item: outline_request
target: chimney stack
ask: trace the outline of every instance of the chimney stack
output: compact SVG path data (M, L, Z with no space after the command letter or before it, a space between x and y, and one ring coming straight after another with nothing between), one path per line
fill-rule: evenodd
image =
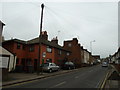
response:
M43 31L42 34L42 39L48 40L48 38L47 31Z
M58 44L58 41L57 36L50 41L56 44Z

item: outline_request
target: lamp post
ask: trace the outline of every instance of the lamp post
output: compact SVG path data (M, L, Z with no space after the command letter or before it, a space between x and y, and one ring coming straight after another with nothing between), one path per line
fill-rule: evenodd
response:
M92 54L92 42L95 42L95 40L91 41L90 40L90 44L91 56Z
M37 69L37 73L39 76L40 68L40 59L41 55L40 57L41 54L40 50L41 52L41 43L42 31L42 26L43 18L43 14L44 4L42 2L41 6L42 10L41 11L41 16L40 29L39 39L39 43L38 56Z

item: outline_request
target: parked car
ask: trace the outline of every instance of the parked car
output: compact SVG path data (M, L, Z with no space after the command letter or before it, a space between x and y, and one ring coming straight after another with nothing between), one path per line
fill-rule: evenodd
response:
M62 68L65 69L70 69L68 70L72 69L75 69L75 64L74 63L69 61L70 62L65 62Z
M102 67L108 67L108 63L106 62L102 62Z
M42 66L43 70L43 71L47 71L51 73L51 72L55 71L59 71L60 69L61 68L54 63L44 63L43 68Z

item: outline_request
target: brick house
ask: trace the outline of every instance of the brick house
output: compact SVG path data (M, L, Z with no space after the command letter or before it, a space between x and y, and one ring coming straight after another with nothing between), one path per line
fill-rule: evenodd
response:
M77 38L73 38L73 40L64 41L64 46L62 46L66 49L71 51L72 53L68 56L68 60L74 62L76 66L77 67L81 67L81 47L79 43L78 42Z
M99 59L100 61L100 55L92 55L93 57L93 64L97 64L98 62Z
M11 52L15 54L16 54L17 58L17 63L16 61L17 66L17 70L20 71L28 71L28 67L31 66L32 66L33 70L36 71L37 69L38 52L39 44L39 38L34 38L34 39L26 41L15 39L13 39L5 41L2 43L4 48L5 48ZM49 42L47 33L48 32L44 31L42 33L42 38L40 38L41 44L42 44L41 47L40 53L41 55L40 60L40 64L44 62L44 63L49 62L53 62L59 65L61 65L67 57L69 55L66 53L72 53L68 50L63 48L62 46L58 45L58 39L56 38L52 38L54 39L50 41Z

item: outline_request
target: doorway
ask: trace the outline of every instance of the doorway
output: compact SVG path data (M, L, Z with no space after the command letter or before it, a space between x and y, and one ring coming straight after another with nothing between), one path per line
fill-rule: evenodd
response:
M34 70L36 73L37 69L37 59L34 59Z

